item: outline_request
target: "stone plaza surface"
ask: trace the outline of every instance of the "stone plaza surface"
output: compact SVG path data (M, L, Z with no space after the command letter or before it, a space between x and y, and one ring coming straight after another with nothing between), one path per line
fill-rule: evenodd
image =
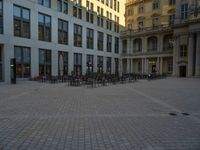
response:
M190 79L169 78L165 79L151 81L141 80L134 83L120 84L97 88L75 87L69 87L64 83L56 84L22 81L15 85L0 84L0 150L94 150L200 150L200 79ZM169 113L174 113L178 115L169 115ZM184 115L181 113L187 113L191 115Z

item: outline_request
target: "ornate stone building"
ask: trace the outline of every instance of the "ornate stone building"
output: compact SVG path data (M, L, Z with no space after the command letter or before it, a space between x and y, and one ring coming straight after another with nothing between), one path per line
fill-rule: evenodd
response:
M175 22L174 31L175 43L173 57L174 55L173 74L175 76L186 77L200 76L200 0L177 0L176 3L177 1L176 9L179 11L176 11L176 18Z
M171 27L174 23L175 9L175 1L143 0L126 0L126 12L125 16L126 20L125 19L126 25L126 31L121 33L122 51L122 63L123 73L147 73L156 72L161 74L163 73L172 74L173 62L173 31Z
M200 0L127 0L125 6L126 14L125 12L126 31L121 32L122 52L121 58L122 68L122 73L147 73L156 72L161 74L165 73L169 75L184 77L199 76L200 74L200 33L199 35L200 27L200 23L199 6Z

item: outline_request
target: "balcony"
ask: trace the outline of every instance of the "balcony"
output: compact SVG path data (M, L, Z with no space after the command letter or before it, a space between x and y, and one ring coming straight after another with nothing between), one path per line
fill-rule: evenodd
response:
M135 4L142 2L144 1L142 0L126 0L125 6L126 5L127 6Z
M170 27L167 23L166 25L162 25L158 26L155 27L155 26L138 29L130 29L123 31L121 31L121 37L132 36L140 34L147 34L155 32L171 31L171 25Z

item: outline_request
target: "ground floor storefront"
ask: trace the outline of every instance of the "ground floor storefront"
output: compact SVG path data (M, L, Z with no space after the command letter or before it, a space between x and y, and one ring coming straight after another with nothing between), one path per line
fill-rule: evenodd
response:
M38 48L31 47L25 46L18 46L12 45L0 44L0 81L10 82L11 74L12 76L11 69L11 59L15 58L16 62L16 74L17 80L26 80L33 77L42 76L62 76L74 74L77 75L84 75L88 73L95 73L97 72L113 74L118 74L120 65L119 64L119 56L111 54L107 55L104 53L87 53L82 51L80 52L69 50L61 49L61 50Z

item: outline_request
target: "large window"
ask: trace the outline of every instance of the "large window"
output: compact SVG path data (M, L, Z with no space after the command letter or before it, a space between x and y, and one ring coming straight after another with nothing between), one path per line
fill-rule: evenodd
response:
M3 2L4 1L0 0L0 34L3 34Z
M50 76L51 74L51 50L41 49L39 49L39 75L42 76Z
M107 68L106 66L106 71L107 73L111 73L111 68L112 70L111 66L112 68L112 58L111 57L107 57L106 64Z
M188 4L182 4L181 7L181 19L187 19L188 17Z
M60 19L58 19L58 43L61 44L66 44L67 46L68 42L68 22Z
M14 49L14 55L16 59L16 76L19 78L25 78L30 77L30 75L31 65L30 67L31 57L30 48L25 47L21 47L15 46Z
M157 51L157 38L155 37L149 37L147 43L148 41L148 51Z
M103 71L103 56L97 56L97 69L98 67L97 71L100 73L104 72Z
M187 45L181 45L180 48L180 57L187 57Z
M78 53L74 53L74 74L77 75L82 75L82 54Z
M103 42L104 38L104 36L103 32L98 32L97 35L98 33L97 37L98 35L97 40L97 48L99 51L103 51L104 40Z
M87 55L87 59L86 63L87 69L87 73L93 72L93 67L94 63L92 62L94 62L94 58L93 55Z
M58 54L58 75L61 76L69 74L68 73L68 52L59 51Z
M14 14L13 13L14 17L14 35L17 36L26 38L30 38L30 10L26 8L20 6L14 5L14 12L13 10Z
M117 37L115 37L115 53L119 53L119 38Z
M107 34L107 52L112 52L112 36Z
M44 41L52 42L51 41L51 17L47 15L41 13L37 14L39 15L38 22L39 28L38 37L39 35L39 40Z
M93 44L94 34L94 30L92 29L87 28L87 48L89 49L93 49Z
M38 0L38 4L42 5L49 8L51 7L51 0Z
M82 47L82 26L75 24L74 25L74 46L78 47Z

